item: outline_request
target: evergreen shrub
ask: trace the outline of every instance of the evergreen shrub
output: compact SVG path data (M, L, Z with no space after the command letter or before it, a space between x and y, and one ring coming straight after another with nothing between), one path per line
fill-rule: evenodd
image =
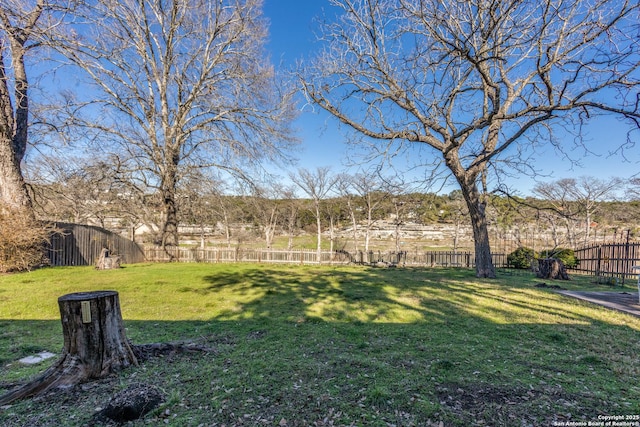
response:
M530 269L532 260L537 258L536 254L534 250L526 247L519 247L514 251L507 255L507 262L508 266L519 269Z
M539 253L540 258L556 258L562 261L566 268L575 268L579 263L579 261L572 249L560 248L556 248L554 249L548 249L544 250Z

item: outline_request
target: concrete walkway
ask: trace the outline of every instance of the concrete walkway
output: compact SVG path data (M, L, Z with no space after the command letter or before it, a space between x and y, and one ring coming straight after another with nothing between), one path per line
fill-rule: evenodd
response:
M640 317L640 303L639 301L638 292L613 292L609 291L595 292L561 291L557 291L561 294L587 301L612 309L628 313L638 317Z

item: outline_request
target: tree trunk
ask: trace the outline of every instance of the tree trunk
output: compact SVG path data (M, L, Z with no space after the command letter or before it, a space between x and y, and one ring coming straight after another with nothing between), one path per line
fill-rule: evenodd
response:
M483 278L496 278L495 269L492 260L487 226L486 223L472 223L474 235L475 258L476 270L476 277Z
M538 271L535 275L539 278L549 279L566 280L570 280L568 274L562 261L556 258L547 258L543 259L538 259Z
M349 214L351 219L353 230L353 240L354 250L353 248L354 253L358 253L358 237L357 232L358 234L357 220L355 215L355 211L349 198L347 200L349 210Z
M164 219L162 229L161 245L165 252L169 257L170 262L175 261L175 255L168 250L168 247L174 247L178 246L179 239L178 236L178 225L177 208L175 200L175 189L171 188L162 188L163 202L163 209Z
M331 259L333 259L334 246L335 240L335 232L334 219L332 214L329 214L329 222L330 242L330 248L329 250L331 254Z
M475 252L475 258L476 276L480 278L496 278L495 268L492 261L488 229L486 218L486 204L481 200L479 192L474 183L470 184L466 184L460 180L462 193L466 202L470 217L473 231Z
M2 135L0 138L0 199L3 205L11 208L23 210L32 213L31 203L21 171L20 166L16 161L14 152L11 146L11 140Z
M0 397L0 405L5 405L13 401L53 389L70 387L85 380L101 378L132 365L139 365L125 334L117 291L98 291L93 292L68 294L58 298L64 337L64 347L61 358L38 378Z
M322 237L321 215L319 203L317 199L315 202L316 221L317 233L317 251L316 256L318 264L319 262L320 264L322 259L321 256L322 245L321 241Z
M167 250L167 247L174 246L178 246L179 242L178 229L178 209L176 201L177 173L178 164L180 158L173 145L168 142L162 155L166 160L161 173L161 183L160 187L162 199L163 211L163 220L161 242L163 248L171 261L175 261L175 256Z
M169 196L165 193L164 206L164 212L165 220L163 226L163 234L162 238L163 246L178 246L178 228L177 211L173 195Z
M9 79L6 73L4 56L2 54L5 47L0 39L0 201L11 208L24 209L33 216L33 211L30 198L25 185L21 169L21 162L26 150L27 141L28 109L27 82L23 59L24 49L12 36L11 41L12 62L15 84L15 98L17 103L14 116L14 110L8 84Z

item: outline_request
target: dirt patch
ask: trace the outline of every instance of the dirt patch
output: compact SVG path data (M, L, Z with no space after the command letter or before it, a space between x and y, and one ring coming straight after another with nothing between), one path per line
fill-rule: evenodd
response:
M549 285L543 282L535 285L535 287L541 288L554 289L560 290L564 290L565 289L558 285Z
M489 384L468 384L446 383L437 387L437 393L439 402L447 411L458 419L475 420L475 425L539 425L540 421L544 419L545 425L551 425L555 422L570 420L578 420L584 418L584 414L594 413L595 408L605 403L601 401L597 402L591 396L581 395L571 395L567 393L560 387L554 387L550 386L543 389L535 389L523 387L500 386Z

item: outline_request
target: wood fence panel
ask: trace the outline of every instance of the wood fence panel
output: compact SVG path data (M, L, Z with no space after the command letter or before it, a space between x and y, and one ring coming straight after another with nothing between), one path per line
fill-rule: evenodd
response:
M352 263L365 264L386 263L395 265L445 267L462 267L471 268L475 267L475 257L473 252L434 251L418 253L399 252L361 251L355 254L351 254L345 251L338 251L334 252L322 251L318 260L317 250L283 250L261 249L195 248L173 247L164 248L153 246L146 246L144 250L145 260L159 262L170 262L170 253L177 262L231 263L235 262L299 264L345 264ZM507 267L506 259L507 254L492 254L495 267L500 268Z
M165 249L153 246L155 247L145 247L144 251L146 260L160 262L169 262L172 255L177 262L195 262L218 263L240 262L267 263L312 264L344 264L352 261L346 253L323 251L320 255L320 262L316 251L294 250L244 249L210 248L205 249L197 248L169 247Z
M102 249L107 247L113 255L119 255L122 259L122 263L135 263L145 261L144 252L139 245L132 241L100 227L66 223L53 223L58 232L52 233L47 250L47 256L52 266L78 266L95 265Z

